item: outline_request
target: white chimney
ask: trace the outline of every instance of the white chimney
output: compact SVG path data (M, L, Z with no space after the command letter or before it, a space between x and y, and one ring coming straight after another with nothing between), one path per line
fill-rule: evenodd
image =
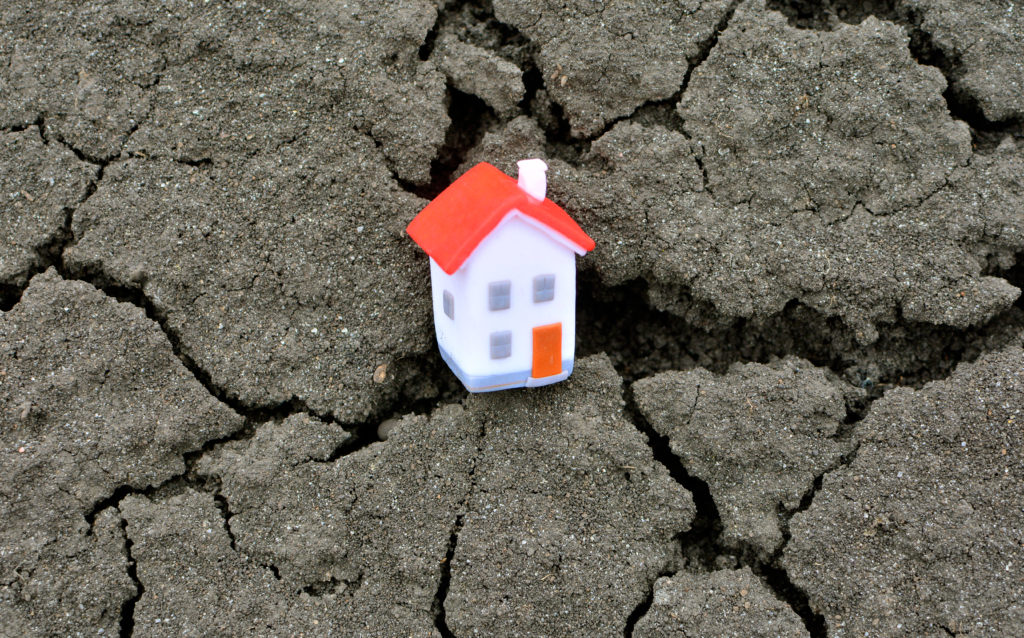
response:
M546 171L548 167L544 161L540 159L527 159L516 162L519 168L518 179L518 186L533 198L540 200L545 199L546 189Z

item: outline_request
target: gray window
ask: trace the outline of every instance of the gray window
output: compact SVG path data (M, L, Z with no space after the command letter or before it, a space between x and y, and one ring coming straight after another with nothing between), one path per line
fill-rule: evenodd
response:
M507 309L510 307L510 292L511 282L508 280L503 281L493 282L489 284L489 308L491 311Z
M497 359L508 358L511 354L511 331L502 331L496 332L490 334L490 359Z
M533 279L533 299L535 303L542 302L552 301L554 297L555 278L554 274L538 275Z
M453 295L450 291L446 290L443 293L443 310L445 315L454 320L454 299Z

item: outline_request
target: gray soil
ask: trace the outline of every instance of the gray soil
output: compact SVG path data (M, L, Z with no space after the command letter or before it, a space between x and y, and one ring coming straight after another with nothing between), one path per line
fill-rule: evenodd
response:
M668 438L670 447L693 476L707 483L718 509L723 529L720 541L732 548L749 551L766 559L782 545L783 535L781 514L794 511L817 477L838 464L843 454L852 450L849 434L842 430L848 415L847 402L863 393L803 359L787 358L767 364L736 364L722 377L700 368L684 372L666 372L635 382L633 389L639 410L657 433Z
M945 380L934 382L917 391L907 388L895 389L874 404L870 413L856 426L857 451L851 463L826 475L812 506L792 519L792 537L782 560L797 586L812 592L833 636L881 634L1009 636L1019 634L1023 621L1021 562L1024 558L1024 512L1021 486L1024 481L1024 349L1012 347L982 356L974 364L963 364Z
M659 578L655 583L652 603L649 611L637 624L634 634L637 638L667 638L685 636L717 636L761 638L806 638L809 634L796 613L772 594L748 567L736 570L722 570L706 573Z
M0 636L327 635L352 636L1024 636L1024 300L1024 11L1005 0L771 0L602 3L531 0L253 3L7 0L0 10ZM547 158L549 192L596 240L598 249L579 261L577 363L570 381L547 388L468 397L435 352L426 259L403 231L425 202L480 160L514 174L516 159Z

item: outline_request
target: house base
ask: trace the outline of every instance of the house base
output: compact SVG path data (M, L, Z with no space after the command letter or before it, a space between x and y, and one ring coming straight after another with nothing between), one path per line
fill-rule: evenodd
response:
M555 375L539 378L530 377L531 370L527 370L491 375L472 375L468 374L458 366L446 350L439 348L442 358L455 375L470 393L480 393L525 387L539 387L559 382L566 379L571 373L573 368L573 360L562 360L562 372Z
M525 387L532 388L545 386L565 380L569 375L571 371L571 363L570 365L570 369L566 369L565 362L563 362L563 371L557 374L539 378L529 377L525 383Z

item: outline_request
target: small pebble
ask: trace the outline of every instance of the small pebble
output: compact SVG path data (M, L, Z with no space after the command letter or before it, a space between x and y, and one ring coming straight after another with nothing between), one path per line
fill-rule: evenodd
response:
M394 428L398 425L399 421L400 420L392 418L384 421L379 424L377 431L378 438L383 441L387 441Z

